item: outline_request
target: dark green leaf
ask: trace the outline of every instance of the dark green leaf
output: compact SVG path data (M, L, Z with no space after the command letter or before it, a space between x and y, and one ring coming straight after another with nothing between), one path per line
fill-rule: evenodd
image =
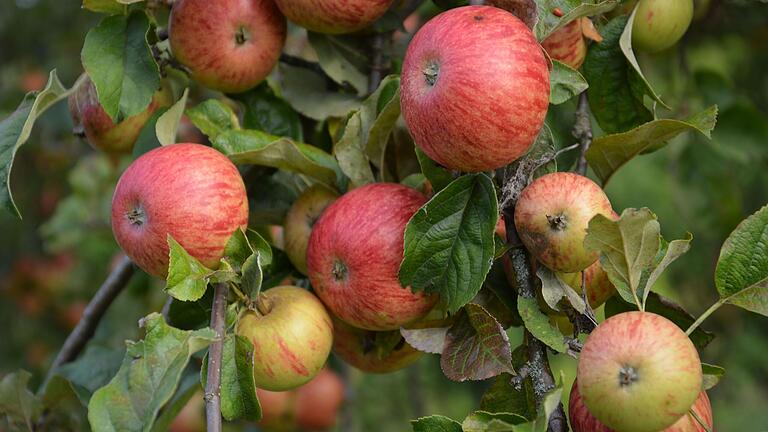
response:
M24 430L33 431L35 422L42 412L43 408L42 404L28 388L29 379L31 378L31 374L26 371L22 370L4 376L0 382L0 412L2 412L9 425L16 430Z
M153 149L162 146L157 135L156 125L158 120L163 114L167 112L168 108L164 107L161 107L154 112L143 126L132 151L132 156L133 160Z
M257 129L273 135L288 137L299 141L303 141L303 130L299 116L285 100L276 95L268 83L264 82L255 88L244 93L230 95L233 99L241 101L245 108L243 119L243 127L250 129Z
M553 68L550 74L550 103L556 105L563 103L586 90L589 86L586 80L578 71L559 61L553 59Z
M174 299L172 300L168 310L168 324L176 328L184 330L196 330L207 326L209 322L211 314L213 294L213 290L207 290L201 299L194 301L181 301Z
M430 182L433 192L437 193L450 184L454 179L450 172L440 166L432 160L420 149L416 146L415 152L424 175Z
M57 373L77 386L77 395L86 406L94 392L108 383L115 375L119 369L124 354L122 350L111 349L106 347L91 344L87 347L85 352L73 362L65 364L58 369Z
M327 89L327 82L323 76L315 72L305 68L286 65L281 63L279 67L281 79L282 96L299 112L310 118L321 121L331 117L344 118L349 112L357 107L360 101L356 94L346 93Z
M359 70L347 57L350 52L355 52L354 47L348 45L344 37L315 33L310 31L308 34L308 41L317 54L319 64L324 71L337 83L343 85L352 85L360 96L366 92L368 83L368 76Z
M208 99L192 108L186 109L186 114L192 123L212 141L220 134L226 131L240 128L239 121L237 117L230 107L218 100L212 99Z
M523 379L519 386L515 386L511 381L513 376L509 374L503 374L495 378L494 382L483 395L480 401L480 409L489 412L505 412L518 414L530 420L536 418L536 403L533 386L533 382L530 376ZM512 352L512 359L514 367L518 369L522 367L527 361L527 345L521 344Z
M260 420L262 416L261 407L257 397L253 371L253 346L250 341L240 335L228 335L224 342L221 367L221 409L222 415L226 420L231 421L240 419L254 422ZM206 386L207 368L208 362L204 360L201 372L202 386Z

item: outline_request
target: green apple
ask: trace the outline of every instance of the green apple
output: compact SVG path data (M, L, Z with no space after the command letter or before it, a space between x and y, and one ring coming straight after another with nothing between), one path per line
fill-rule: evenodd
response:
M315 185L304 191L294 202L286 216L284 224L284 250L295 267L303 274L307 274L307 266L306 255L309 239L313 226L328 206L338 198L337 193L321 185Z
M693 0L640 0L637 5L632 32L632 43L634 48L638 50L652 53L661 51L671 47L679 41L688 29L693 17Z

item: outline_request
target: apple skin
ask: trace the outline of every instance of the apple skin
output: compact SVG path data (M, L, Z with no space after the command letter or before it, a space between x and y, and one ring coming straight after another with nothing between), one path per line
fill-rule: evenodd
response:
M369 26L386 12L394 0L276 0L277 5L280 10L288 19L302 27L315 32L330 34L341 34L354 32Z
M293 422L295 399L295 393L292 391L276 392L257 388L256 392L262 409L262 418L257 424L261 427L270 430L284 426Z
M515 225L523 244L542 264L556 272L573 273L582 271L597 260L599 253L586 250L583 244L589 221L598 213L610 218L617 218L606 195L598 185L588 178L574 173L557 172L545 175L535 180L524 189L519 198L515 210Z
M578 389L578 385L576 381L572 387L569 402L569 418L571 427L574 432L614 432L614 430L604 425L592 415L584 404ZM711 405L706 391L701 391L698 397L691 408L703 422L712 430L713 426L713 419ZM666 428L660 432L706 432L705 428L701 426L695 418L688 413L675 422L673 425Z
M334 426L340 409L345 399L345 390L343 381L337 374L326 367L319 372L314 379L296 390L296 411L295 420L300 429L313 431L328 430Z
M366 373L384 374L393 372L409 366L414 363L422 357L422 353L412 347L404 341L386 355L381 356L376 348L375 342L376 338L376 332L353 327L334 317L334 332L333 353L350 365Z
M321 185L314 185L303 192L292 205L286 216L284 224L284 250L297 270L306 275L307 271L307 263L306 256L308 243L312 228L327 207L339 197L337 193Z
M632 42L633 48L646 52L655 53L669 48L678 42L686 32L692 20L694 11L693 0L640 0L637 5L635 17L632 29Z
M664 317L652 313L635 311L616 315L603 322L589 335L581 352L577 368L578 390L590 412L602 423L614 429L624 432L656 432L670 426L687 413L700 393L702 386L702 371L698 352L686 334L676 325Z
M598 260L584 270L585 274L586 289L587 299L592 309L596 309L601 306L611 297L616 293L616 289L609 279L607 274ZM560 273L557 275L580 295L582 292L582 278L581 271L577 273Z
M260 293L268 309L263 315L261 311L247 311L242 314L237 325L236 333L252 341L254 348L254 379L256 387L272 391L283 391L293 389L310 381L323 367L330 353L333 341L333 326L330 316L321 302L309 291L293 286L280 286Z
M190 70L193 80L206 87L228 93L240 93L256 86L268 75L278 61L286 36L287 26L285 18L277 8L273 0L176 0L173 5L169 21L169 40L174 57Z
M317 294L335 316L356 327L371 330L392 330L421 318L427 314L438 300L438 296L415 293L399 284L398 273L403 256L404 232L410 217L428 200L420 192L402 185L391 183L374 183L357 188L345 194L328 207L315 225L310 236L307 252L308 275Z
M217 269L227 241L238 228L246 228L248 220L248 204L245 187L237 168L221 153L209 147L197 144L186 143L169 145L151 150L134 161L122 175L116 187L112 202L112 229L118 243L127 255L140 267L148 273L165 279L167 273L169 250L167 238L169 234L191 254L209 268Z
M528 27L511 13L491 6L465 6L446 11L426 23L414 36L405 54L401 79L401 106L404 119L418 147L439 164L449 169L471 172L488 171L505 165L521 157L533 142L542 126L548 109L550 89L548 65L541 47Z
M576 19L554 32L541 43L543 47L552 59L565 63L574 69L579 69L584 62L587 50L586 43L583 36L580 19Z

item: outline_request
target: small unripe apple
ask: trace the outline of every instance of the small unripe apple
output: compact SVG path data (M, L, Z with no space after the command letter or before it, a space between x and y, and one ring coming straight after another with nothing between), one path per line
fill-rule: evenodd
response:
M584 270L585 274L586 292L587 299L592 309L596 309L605 303L616 291L614 286L610 281L607 274L598 260ZM582 294L582 275L580 271L576 273L561 273L557 275L578 293Z
M307 274L306 252L312 228L323 212L338 197L337 193L321 185L315 185L304 191L295 201L286 215L284 226L284 249L290 260L300 273Z
M327 368L320 371L314 379L296 390L296 423L302 430L313 431L324 431L329 430L334 426L345 397L345 390L343 380L334 372Z
M633 48L643 51L652 53L664 50L676 44L686 32L693 18L693 0L640 0L637 5L632 32L632 40Z
M288 19L302 27L318 33L339 34L355 32L369 26L385 13L394 0L276 0L277 5L280 10Z
M545 175L535 180L522 191L515 208L515 226L524 245L542 264L554 271L569 273L580 272L596 261L598 257L597 252L587 251L583 244L589 221L598 213L610 218L617 218L606 195L598 185L588 178L577 174L565 172L558 172Z
M601 323L588 337L580 354L577 370L578 390L588 410L602 423L611 428L624 432L656 432L667 428L686 415L702 389L702 368L697 350L686 334L675 324L662 316L651 313L635 311L616 315Z
M254 377L256 387L272 391L283 391L293 389L311 380L323 367L331 350L333 340L333 327L331 319L322 303L310 291L294 286L280 286L263 292L259 301L257 310L248 310L239 317L236 333L248 339L253 343Z
M421 358L422 353L409 345L403 339L390 351L383 351L376 341L378 332L356 328L345 323L334 317L334 333L333 352L350 365L364 372L382 374L394 372L409 366ZM400 330L391 330L396 333Z
M553 60L557 60L570 66L575 69L579 69L585 60L587 49L586 43L583 36L580 19L575 19L546 38L542 43L543 47Z
M197 144L173 144L151 150L134 161L122 175L116 187L112 202L111 220L113 232L118 243L126 254L140 267L148 273L162 278L166 277L169 257L168 235L172 236L187 252L209 268L217 269L227 242L236 230L248 226L248 204L245 187L237 168L221 153L209 147Z

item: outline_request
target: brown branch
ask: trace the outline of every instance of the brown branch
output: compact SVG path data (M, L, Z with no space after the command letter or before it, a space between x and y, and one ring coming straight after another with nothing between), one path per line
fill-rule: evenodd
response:
M368 90L368 94L375 92L382 80L385 74L389 69L389 65L388 56L384 53L388 40L391 40L392 34L390 31L385 33L377 33L372 37L371 44L371 69L369 77Z
M226 306L229 287L227 283L218 283L214 285L214 296L211 317L211 328L216 332L216 339L210 346L208 354L208 360L207 379L205 391L207 430L209 432L221 432L222 426L220 393L221 367L225 327Z
M586 175L588 165L586 158L586 153L592 143L593 135L591 122L589 105L586 92L582 92L579 98L577 110L575 114L575 120L572 133L574 137L578 139L580 144L579 151L579 158L576 167L576 172L582 175Z

